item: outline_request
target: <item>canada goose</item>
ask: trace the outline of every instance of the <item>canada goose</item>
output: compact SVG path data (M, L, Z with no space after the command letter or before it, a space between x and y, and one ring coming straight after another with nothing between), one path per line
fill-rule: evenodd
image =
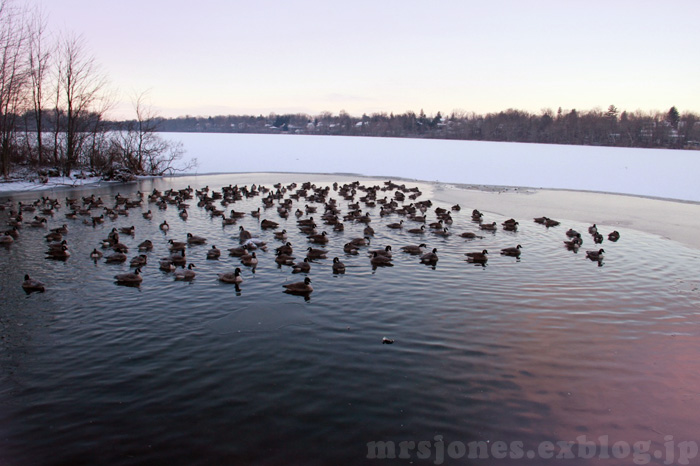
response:
M47 224L47 220L44 218L35 217L34 220L31 221L29 225L32 227L39 228L45 228Z
M51 229L51 233L52 232L58 233L64 235L68 233L68 226L65 224L64 224L60 227L58 227Z
M358 255L359 251L358 247L351 243L346 243L343 248L344 252L347 254L354 255Z
M275 249L276 254L285 254L290 255L293 253L293 249L292 244L291 242L286 242L285 244Z
M570 229L565 233L566 235L566 236L571 238L575 237L580 236L580 233L575 230L571 229Z
M483 216L483 215L479 210L475 209L474 209L471 216L473 221L475 221L480 222Z
M612 231L608 236L608 240L614 242L618 241L620 237L620 233L617 231Z
M409 228L408 233L415 234L424 234L425 232L425 225L423 225L419 228L410 229Z
M49 249L46 254L47 254L47 258L61 260L65 260L72 254L68 251L68 247L64 244L60 249Z
M517 231L517 228L519 224L518 222L511 218L502 223L503 229L506 231Z
M403 227L403 220L399 220L401 221L397 223L391 223L386 226L390 229L402 229Z
M249 255L245 255L240 257L240 260L243 265L248 266L255 267L258 263L258 259L255 252L253 252Z
M596 244L600 244L602 243L604 239L603 235L597 232L593 235L594 243Z
M594 235L597 233L598 233L597 226L594 222L594 224L588 228L588 230L589 234Z
M170 272L175 271L176 267L169 258L164 258L159 261L159 269L166 272Z
M134 285L138 286L142 281L141 270L140 268L136 268L133 273L127 273L115 275L114 277L117 283L123 285Z
M104 254L96 249L92 249L94 250L90 253L90 258L96 260L102 258L103 255Z
M487 257L488 251L484 249L482 252L477 252L465 253L468 262L476 263L480 263L482 264L486 262L487 262L488 258Z
M138 245L138 250L141 251L149 251L153 249L153 245L152 241L149 240L145 240Z
M354 220L358 223L369 223L371 222L370 213L368 212Z
M149 210L148 211L142 214L143 218L149 220L151 220L153 216L152 212L153 211Z
M329 242L327 235L325 231L320 234L312 235L308 237L309 241L319 244L325 244Z
M233 218L226 218L225 215L222 215L222 224L223 226L232 225L236 223L237 219Z
M310 270L311 265L307 256L303 261L294 265L293 268L292 273L308 273Z
M548 218L546 217L537 217L533 219L535 223L542 224L544 225L547 222Z
M392 248L389 244L383 249L369 251L370 256L371 255L377 255L384 256L390 258L392 257Z
M3 233L4 234L0 234L0 244L7 245L11 244L14 242L14 238L11 235Z
M185 255L185 252L186 251L182 250L178 252L174 252L169 258L170 261L176 266L181 266L186 264L187 259Z
M247 240L252 238L252 234L248 231L245 230L243 226L239 226L239 242L242 243L246 241Z
M312 216L307 219L301 219L297 221L297 225L300 226L310 226L315 224L315 223Z
M261 228L264 229L273 229L278 227L279 225L278 223L270 220L264 219L263 219L260 224Z
M135 232L135 228L133 225L130 227L121 227L119 230L119 232L124 234L131 235L133 236Z
M133 258L130 262L130 266L133 267L140 267L147 264L147 256L143 254L142 254Z
M459 204L456 204L451 207L452 212L453 211L461 211L461 208Z
M500 253L502 255L515 257L519 257L521 253L520 249L521 250L522 247L519 243L516 247L512 247L501 249Z
M409 245L401 247L401 250L408 253L412 255L416 255L424 253L422 248L428 247L425 245L427 244L422 243L418 245Z
M491 224L482 224L480 225L480 229L487 231L494 231L494 233L497 229L496 224L497 226L496 222L492 222Z
M179 217L183 220L187 220L189 216L189 215L186 209L182 209L179 213Z
M344 274L346 270L345 264L340 261L338 257L335 257L333 260L332 269L334 274Z
M374 236L375 231L374 230L371 226L367 225L364 229L363 232L364 236Z
M380 255L375 251L373 255L370 260L370 262L373 267L384 266L390 267L394 265L391 261L390 257Z
M366 245L370 245L371 241L370 237L365 236L367 237L359 238L353 238L349 243L355 247L357 247Z
M224 283L234 284L238 284L242 283L243 279L240 274L242 269L237 268L232 272L221 273L217 275L219 280Z
M23 290L28 294L34 292L45 292L45 285L41 282L35 279L31 279L29 275L25 273L24 280L22 286Z
M444 228L444 221L442 220L438 220L437 222L433 222L428 225L431 229L440 229Z
M174 275L175 280L183 280L188 281L194 279L196 274L192 269L196 266L191 263L185 269L184 264L182 269L175 270Z
M292 256L285 253L278 253L275 258L275 262L280 265L294 265L294 261L295 257Z
M303 282L298 282L287 284L282 285L285 289L285 293L296 294L310 294L313 290L311 283L311 279L308 277L306 277Z
M279 240L283 240L287 238L287 233L286 229L281 230L283 231L278 232L274 232L274 238Z
M244 247L240 247L232 248L228 249L229 253L230 256L237 257L241 257L249 253L248 249Z
M62 236L60 233L54 232L52 232L45 235L45 239L48 241L61 241L63 237Z
M257 210L253 211L251 211L251 216L253 216L255 218L259 218L261 214L260 209L260 207L258 207Z
M107 263L122 263L126 261L127 260L127 256L125 253L121 252L115 252L105 257L106 264Z
M308 248L307 249L307 257L313 260L313 259L317 259L326 258L327 256L327 251L326 251L322 249L317 249L310 247Z
M236 211L232 209L230 212L230 216L231 218L235 218L237 219L245 217L245 213L243 212L236 212Z
M433 248L432 252L427 252L429 253L423 254L420 258L420 262L424 264L428 264L433 265L437 263L438 259L437 252L437 248Z
M451 234L448 229L449 228L444 228L440 230L434 230L433 233L434 234L438 236L445 237L447 237L451 235Z
M160 225L159 227L161 231L167 232L169 229L170 228L168 223L166 222L168 221L163 221Z
M475 238L483 239L483 237L481 236L476 235L475 233L469 232L464 232L459 235L460 237L468 239L477 239Z
M64 246L67 246L67 242L66 240L62 240L61 242L54 243L50 243L48 246L49 251L53 250L57 251L61 250Z
M170 243L169 249L171 252L184 250L186 247L186 243L184 242L177 242L171 239L167 241L169 245Z
M12 228L7 230L3 233L4 235L12 237L14 239L18 239L19 237L19 231L17 227L18 226L13 226Z
M602 248L597 251L586 251L586 257L591 260L594 261L600 261L604 258L603 257L605 251Z
M549 218L546 218L544 225L549 228L550 227L559 226L560 224L560 222Z
M221 250L220 250L214 245L212 245L212 248L207 251L206 259L217 259L219 258L221 254Z
M187 233L187 243L191 245L196 245L205 244L206 242L206 238L198 236L196 236L191 233Z
M576 237L569 241L564 241L564 244L567 249L571 251L577 252L582 243L582 241L580 237Z

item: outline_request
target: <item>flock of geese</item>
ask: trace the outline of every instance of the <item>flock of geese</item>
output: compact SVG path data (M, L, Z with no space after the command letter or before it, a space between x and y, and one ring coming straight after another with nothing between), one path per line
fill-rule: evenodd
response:
M292 273L307 274L303 281L283 284L284 292L308 296L313 290L310 276L312 262L327 258L328 252L324 247L331 241L330 235L319 227L342 233L347 223L358 224L364 234L345 242L343 249L346 256L357 256L365 246L372 268L393 266L393 251L391 246L373 250L368 248L376 232L371 224L382 223L376 227L402 231L421 238L428 234L444 238L451 236L452 215L458 215L462 208L457 204L448 209L438 207L433 209L431 200L418 200L423 195L419 189L387 181L381 186L366 186L357 182L318 187L310 183L266 186L226 186L217 191L208 188L159 191L154 189L149 195L139 192L132 198L116 195L110 205L94 195L66 200L66 220L92 227L128 216L131 209L140 209L144 219L151 222L155 216L154 211L176 208L181 219L186 222L191 201L214 218L220 217L223 226L234 225L246 217L257 218L260 230L272 230L274 239L282 244L274 249L274 262L280 266L290 266ZM95 261L102 260L108 263L129 263L134 271L115 275L115 282L120 285L138 286L143 282L142 269L148 262L148 254L155 246L148 238L137 245L139 254L129 259L127 255L129 248L120 239L135 236L135 226L114 226L104 240L91 251L90 258ZM43 197L31 203L6 201L0 205L0 211L9 211L8 228L0 234L0 244L9 247L18 239L22 228L48 228L49 218L53 218L63 206L58 199ZM169 255L159 260L159 268L174 275L175 280L189 281L196 277L195 265L188 261L186 250L192 246L207 244L207 238L188 233L184 241L167 240ZM227 250L228 255L239 258L241 266L255 268L259 262L258 251L268 251L268 245L253 232L240 225L238 229L238 245ZM48 243L46 254L47 259L66 260L72 255L67 241L68 225L63 224L50 230L44 237ZM303 260L297 260L286 229L280 229L280 223L269 219L271 212L288 222L289 217L296 218L296 227L308 240ZM435 266L439 260L437 248L428 248L425 242L401 246L400 250L405 254L417 256L420 263ZM483 212L475 209L471 212L471 220L484 234L496 232L500 227L496 222L483 222ZM581 233L569 228L563 246L576 253L583 242ZM231 271L218 274L218 281L238 286L243 282L240 266ZM261 206L250 212L235 211L235 202L261 197ZM25 274L22 288L28 293L45 291L45 284ZM489 251L484 250L465 253L465 261L482 265L487 264ZM499 250L501 255L520 258L522 248L520 244ZM346 267L339 257L333 257L331 267L333 274L345 274ZM601 249L586 251L586 257L601 264L605 250ZM561 222L540 216L533 221L548 228L559 226ZM588 230L595 244L601 244L604 238L594 223ZM519 223L513 218L501 223L500 228L507 231L517 231ZM207 260L218 260L223 252L215 246L206 251ZM376 215L381 219L390 215L402 217L397 223L374 222ZM457 235L468 240L484 237L472 232L464 232ZM157 228L167 236L170 226L164 219ZM618 231L608 234L608 240L615 242L620 236ZM348 204L343 213L336 198L341 198ZM431 210L436 218L427 218Z

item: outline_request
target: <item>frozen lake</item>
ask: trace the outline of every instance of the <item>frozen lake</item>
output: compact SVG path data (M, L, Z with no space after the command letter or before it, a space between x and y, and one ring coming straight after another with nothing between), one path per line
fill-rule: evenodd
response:
M700 201L700 186L695 179L700 171L700 152L694 151L488 142L422 139L378 138L331 136L187 133L162 133L163 138L182 142L187 152L183 160L196 157L198 161L197 174L236 172L349 173L353 174L479 185L516 186L607 192L683 200Z

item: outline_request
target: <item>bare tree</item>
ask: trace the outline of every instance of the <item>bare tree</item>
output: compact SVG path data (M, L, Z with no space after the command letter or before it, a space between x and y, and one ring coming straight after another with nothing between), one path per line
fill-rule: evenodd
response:
M196 160L191 161L183 167L176 167L175 163L181 158L184 152L182 143L164 140L157 134L158 124L160 117L147 102L147 93L143 92L134 96L133 103L136 119L128 122L124 130L119 133L115 141L117 149L121 156L123 165L132 173L140 175L151 175L160 176L166 174L189 169L196 166Z
M23 12L13 4L12 0L0 0L0 166L2 173L5 178L9 176L16 126L16 120L23 102L24 92L27 81L27 68L23 59L26 45L27 32L23 18Z
M83 144L90 133L89 128L89 118L91 113L95 113L102 98L107 84L106 76L99 70L94 57L88 55L82 37L70 35L61 39L59 46L60 62L59 84L65 111L65 152L63 170L66 175L78 164Z
M42 135L44 127L43 123L44 97L44 85L46 81L50 64L49 61L52 55L51 49L46 43L46 18L42 11L38 8L33 11L30 19L29 40L29 60L28 60L31 89L31 100L36 130L36 145L37 149L38 165L42 165L43 161L44 149Z

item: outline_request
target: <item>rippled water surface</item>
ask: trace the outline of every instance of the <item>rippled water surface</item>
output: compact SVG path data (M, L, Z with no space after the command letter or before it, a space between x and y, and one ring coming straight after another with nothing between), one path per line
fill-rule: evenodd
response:
M321 223L319 213L311 215L329 236L328 257L311 263L313 292L308 298L283 293L282 285L305 278L274 262L274 248L282 244L248 212L263 206L259 195L224 207L249 214L235 225L225 226L190 199L189 218L183 222L172 204L164 211L149 203L94 228L64 217L66 203L49 221L49 228L68 224L67 242L72 256L64 262L44 259L46 229L24 226L17 241L8 248L0 248L1 332L0 464L8 464L291 464L436 463L435 448L428 459L368 460L368 442L387 441L401 441L490 442L522 442L525 451L546 442L609 438L610 443L649 441L652 449L665 449L669 441L698 441L697 419L700 412L700 298L700 252L651 235L623 228L618 243L604 242L605 258L601 264L587 260L584 251L595 248L585 224L562 219L562 226L547 229L503 205L502 215L484 211L484 221L499 223L497 233L481 232L469 215L478 205L463 204L449 229L453 236L413 235L405 231L420 225L396 214L380 218L379 207L360 207L371 215L375 236L355 257L344 254L343 244L362 235L363 224L346 221L343 233ZM114 227L135 225L135 236L120 235L133 258L138 244L148 238L155 244L139 288L116 286L114 276L131 268L89 259L89 254ZM208 177L163 179L92 190L111 204L116 193L135 199L137 190L195 188L262 183L271 189L277 175L221 175ZM218 282L217 275L241 265L226 249L237 246L239 225L268 243L255 270L241 266L244 281L239 288ZM186 249L197 275L193 282L178 281L158 268L158 259L167 255L167 240L185 241L187 232L206 237L207 244ZM286 229L299 261L310 244L296 226L297 216L281 219L273 207L261 215ZM422 243L439 251L436 267L420 264L417 257L400 252L401 245ZM394 267L371 268L367 250L393 246ZM562 242L569 227L582 232L585 244L577 254L566 250ZM26 295L20 286L25 272L45 283L47 292ZM630 458L572 459L561 464L631 464ZM487 249L491 254L486 267L465 262L464 253ZM498 255L500 248L522 245L521 259ZM336 255L348 266L345 275L333 275L330 264ZM500 223L510 216L520 221L518 232L502 231ZM224 251L219 261L204 258L212 244ZM431 185L407 182L422 189L421 201L432 197ZM343 215L349 202L331 189ZM467 230L484 237L468 241L456 235ZM301 199L293 202L295 208L324 205ZM49 193L58 197L87 195L89 191ZM435 202L428 212L428 222L435 221L435 207L450 208ZM386 225L404 219L404 230L391 230ZM37 193L13 196L13 200L35 200ZM157 228L164 219L172 226L166 235ZM152 209L153 220L145 220L140 213ZM299 185L314 176L297 175ZM8 211L0 212L2 225L7 223ZM597 225L606 236L613 227ZM668 457L648 459L661 465ZM354 181L338 176L339 184Z

